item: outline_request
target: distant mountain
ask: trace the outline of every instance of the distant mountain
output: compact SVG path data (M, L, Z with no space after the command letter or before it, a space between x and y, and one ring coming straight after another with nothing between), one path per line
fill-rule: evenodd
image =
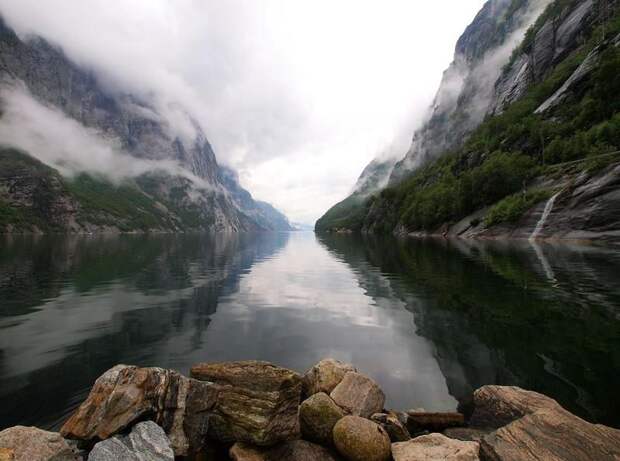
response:
M454 61L445 73L427 121L415 134L411 148L392 168L387 186L364 197L355 191L351 196L328 211L317 223L317 231L329 231L462 236L583 238L620 240L620 199L616 196L620 182L620 119L618 98L620 67L620 2L616 0L489 0L457 43ZM377 161L371 163L362 177L373 177Z
M120 184L103 175L81 173L70 177L57 171L63 165L45 165L34 159L18 145L9 145L1 139L0 161L4 167L0 173L0 232L186 231L191 230L236 231L291 230L285 216L266 203L254 201L250 193L240 186L234 173L218 164L215 154L199 124L181 108L175 108L182 115L185 132L181 133L153 104L134 95L113 93L101 84L94 73L75 64L58 48L39 37L19 38L0 16L0 101L4 106L9 92L20 90L48 108L58 111L130 156L148 165L173 164L175 169L155 168L124 179ZM50 215L49 203L54 203L54 214Z

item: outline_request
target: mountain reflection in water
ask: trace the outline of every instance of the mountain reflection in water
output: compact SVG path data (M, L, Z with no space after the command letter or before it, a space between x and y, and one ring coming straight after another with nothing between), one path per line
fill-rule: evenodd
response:
M620 253L609 249L516 243L375 239L337 235L318 237L311 233L268 233L255 235L207 235L14 238L0 242L0 428L20 424L56 428L81 401L98 375L116 363L173 368L187 374L190 365L202 361L256 359L271 361L301 372L323 357L330 356L354 363L361 371L374 377L386 391L389 406L402 409L452 410L476 388L489 383L518 385L551 395L569 409L590 420L620 427L620 404L615 397L620 366Z

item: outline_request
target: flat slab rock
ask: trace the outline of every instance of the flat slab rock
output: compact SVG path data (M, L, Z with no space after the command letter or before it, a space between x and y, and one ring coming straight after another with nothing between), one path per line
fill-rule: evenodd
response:
M150 419L162 427L170 439L175 455L183 456L195 451L203 445L207 430L209 413L217 400L217 388L209 384L187 378L174 371L157 368L139 368L134 366L118 365L106 372L97 379L86 400L61 428L61 434L68 438L84 440L104 440L145 419Z
M217 385L218 391L218 398L209 421L209 437L222 442L244 442L260 446L270 446L283 441L298 438L300 433L298 413L302 390L301 377L298 373L266 362L254 361L214 363L198 364L191 368L191 376L201 381L208 381Z
M174 453L171 447L170 442L163 429L150 421L140 423L133 427L130 434L126 436L116 436L96 444L88 457L88 461L174 461Z
M373 414L382 412L385 401L385 394L375 381L368 377L359 373L353 372L348 372L339 384L335 387L330 396L335 403L350 414L366 418L370 418Z
M430 412L410 411L406 413L407 415L407 426L410 432L417 433L426 430L433 432L437 432L442 431L448 428L461 427L465 425L465 419L463 414L455 412L447 412L443 413L437 412Z
M476 442L462 441L448 438L441 434L437 433L418 437L409 441L392 444L392 454L394 461L417 461L421 460L428 461L479 461L480 444Z
M67 442L60 434L46 431L34 427L16 426L4 430L0 432L0 461L82 461L81 456L75 452Z
M236 443L231 449L229 454L233 461L332 461L341 461L338 457L321 446L302 440L297 440L286 442L270 449L255 447L242 443Z
M481 439L481 453L485 459L503 461L523 461L527 460L554 461L566 460L583 461L595 460L600 461L617 461L620 457L620 430L589 423L565 410L554 400L541 394L513 387L485 386L474 393L474 411L471 421L500 424L507 421L505 425Z

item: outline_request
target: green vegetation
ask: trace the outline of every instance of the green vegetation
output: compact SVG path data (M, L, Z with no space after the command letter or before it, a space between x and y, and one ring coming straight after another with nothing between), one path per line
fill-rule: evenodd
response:
M331 208L316 224L316 230L321 231L331 229L352 229L357 230L361 229L365 209L363 196L353 195Z
M116 226L122 231L140 230L145 231L151 229L168 227L165 213L156 207L155 202L141 191L133 184L128 182L117 185L111 183L103 178L97 178L86 174L82 174L67 182L68 191L81 205L78 217L79 221L91 223L97 225Z
M98 176L81 174L73 178L63 178L60 173L26 154L14 149L0 149L0 182L6 185L14 184L19 194L13 197L10 191L0 192L0 232L11 226L13 232L31 232L35 230L46 232L63 232L68 222L73 218L85 228L92 225L114 228L123 232L190 229L206 228L214 220L204 202L195 202L187 198L190 194L189 186L179 179L178 185L169 186L177 179L152 175L145 175L135 180L126 180L117 184Z
M496 204L485 218L485 225L516 221L527 209L545 197L542 191L527 191L529 182L536 176L554 174L554 165L582 160L573 165L573 171L596 171L619 158L603 154L620 150L620 48L610 45L610 39L620 33L620 5L615 4L603 25L599 23L582 45L549 71L543 80L531 86L522 98L508 107L502 114L486 119L469 137L463 146L419 170L396 186L384 190L364 203L346 201L333 208L317 224L318 231L341 227L378 233L391 232L400 225L411 231L434 231L443 225L457 222L478 209ZM559 89L597 45L601 54L598 66L555 108L546 114L535 114L536 109ZM517 53L527 52L536 33L548 19L555 17L565 8L577 4L576 0L556 0L534 25Z
M525 193L520 193L509 196L503 199L491 208L485 217L484 224L488 227L506 222L514 223L528 210L538 203L548 199L551 195L548 190L532 190Z

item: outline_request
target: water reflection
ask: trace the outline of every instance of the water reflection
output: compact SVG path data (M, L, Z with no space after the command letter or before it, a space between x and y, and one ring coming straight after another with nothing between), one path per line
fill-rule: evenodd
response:
M483 242L434 240L398 242L368 238L356 243L352 238L335 235L322 238L323 244L353 267L364 267L366 261L381 271L384 279L390 281L390 296L401 300L414 315L417 334L430 339L436 349L436 357L451 394L459 400L465 399L473 389L488 383L523 386L551 395L573 411L588 419L620 426L620 404L614 395L620 384L620 288L617 277L620 272L620 253L604 248L557 245L534 246L526 242ZM375 276L364 278L370 296L385 297L385 286L374 284Z
M15 424L32 424L55 428L84 397L95 377L115 363L165 366L186 373L193 363L206 360L264 359L301 371L323 357L331 356L353 363L379 381L389 397L389 405L399 408L423 407L432 410L451 410L477 386L490 383L514 384L546 392L587 418L620 426L620 409L614 395L618 385L620 322L619 254L609 250L512 244L362 239L345 235L317 238L311 233L273 234L250 236L131 236L83 238L21 238L0 243L0 428Z

